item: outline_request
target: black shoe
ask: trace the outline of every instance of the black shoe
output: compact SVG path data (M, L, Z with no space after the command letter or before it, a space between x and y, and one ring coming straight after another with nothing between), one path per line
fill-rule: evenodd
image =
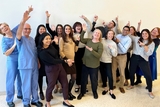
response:
M73 100L73 98L69 93L68 96L68 100Z
M7 102L7 105L10 107L15 107L15 104L12 102Z
M77 98L79 100L85 95L81 93L80 93Z
M63 100L63 105L69 107L73 107L75 106L71 105L66 104Z
M102 93L102 95L105 95L108 91L109 90L105 91L105 89Z
M93 92L94 99L98 99L98 95L96 91L94 94Z
M109 93L110 96L114 99L116 99L116 96L113 94Z
M23 99L23 96L17 96L18 99Z
M76 97L71 93L68 94L74 99L76 99Z
M142 83L142 81L137 81L133 84L135 85L139 85L137 84Z
M148 89L147 85L145 89Z
M28 105L24 105L24 107L31 107L29 103Z
M39 100L38 102L31 102L31 104L37 106L38 107L42 107L43 106L43 102L42 104Z
M39 95L41 100L44 100L44 95L42 91Z

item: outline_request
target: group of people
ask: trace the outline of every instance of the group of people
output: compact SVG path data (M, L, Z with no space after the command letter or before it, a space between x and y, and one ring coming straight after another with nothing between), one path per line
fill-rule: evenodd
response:
M25 22L30 18L29 13L34 10L31 5L28 10L24 12L22 20L14 29L10 30L9 25L5 23L0 23L0 32L3 36L2 41L2 48L3 54L7 56L7 61L6 88L7 96L6 100L9 107L15 107L13 100L15 92L14 82L17 77L17 98L22 99L24 107L30 107L30 99L32 105L36 105L37 107L41 107L44 105L39 101L39 97L44 100L46 97L46 102L45 107L51 107L50 101L53 99L52 92L55 87L60 87L64 97L63 105L70 107L75 107L67 100L72 100L76 98L72 93L72 89L76 80L75 92L80 92L76 99L80 100L87 93L88 75L90 76L91 86L94 99L98 99L97 86L98 88L98 72L100 69L103 90L102 95L105 95L108 91L111 98L116 99L116 97L113 91L116 87L117 72L119 72L120 81L119 84L119 89L121 93L125 93L124 85L129 87L125 88L128 90L135 88L133 87L141 82L140 78L143 73L146 80L149 97L154 98L152 91L152 80L157 79L156 53L158 47L160 42L159 38L160 36L160 28L156 27L150 32L148 29L143 29L140 33L140 28L141 22L138 23L138 29L136 30L134 26L130 26L130 23L123 27L122 32L118 26L118 16L115 20L111 20L108 24L103 23L103 26L99 26L95 27L98 16L95 16L92 24L83 14L81 17L87 24L82 24L79 22L75 22L72 28L69 24L63 26L59 23L55 28L54 26L50 27L49 21L50 15L48 11L46 11L46 26L42 24L37 27L35 39L30 36L31 28L30 24ZM46 76L47 87L45 97L43 91L43 76ZM137 72L137 81L134 83L134 76ZM70 78L68 82L67 75L70 74ZM128 79L130 79L130 85L128 86ZM109 87L107 87L107 77L108 81ZM39 95L38 97L38 84L39 86ZM59 82L61 86L57 86ZM32 95L32 101L30 98Z

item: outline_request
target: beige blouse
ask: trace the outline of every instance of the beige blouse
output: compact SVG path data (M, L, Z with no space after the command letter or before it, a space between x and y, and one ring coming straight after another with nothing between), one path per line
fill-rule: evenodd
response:
M68 57L66 58L74 60L75 53L78 49L78 46L76 46L72 39L68 38L67 39L68 42L64 42L62 38L62 36L59 41L59 51L61 58Z

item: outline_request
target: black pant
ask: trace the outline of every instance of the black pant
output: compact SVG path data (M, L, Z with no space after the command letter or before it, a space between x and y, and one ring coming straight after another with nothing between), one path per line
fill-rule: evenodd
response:
M43 83L43 76L41 75L39 75L38 80L39 87L40 91L40 93L43 93L43 85L42 87ZM46 75L46 82L48 85L48 80Z
M111 63L103 63L103 62L100 62L100 67L101 69L99 70L104 73L103 74L104 74L107 80L107 76L109 81L109 88L110 90L113 90L112 64ZM103 69L102 69L103 68ZM102 71L101 70L102 70ZM107 85L106 85L107 86Z
M126 80L130 79L129 68L129 64L131 57L130 56L130 52L127 52L127 59L125 71L125 78Z
M146 79L146 81L149 93L150 92L152 92L152 85L151 72L148 61L147 61L140 56L138 55L132 54L132 55L130 63L130 77L131 85L134 86L134 79L135 79L134 75L137 69L138 66L142 71Z
M77 52L75 54L75 59L76 73L76 83L77 85L81 85L81 78L82 66L83 64L82 59L84 54L85 48L79 48Z
M86 88L88 77L89 74L90 76L92 90L93 93L97 92L98 80L98 67L96 68L91 68L84 65L83 65L82 69L82 73L81 78L82 76L81 81L81 93L84 94L86 93Z
M107 78L105 68L105 64L102 62L100 62L100 71L102 82L102 87L107 87L106 81L107 83Z

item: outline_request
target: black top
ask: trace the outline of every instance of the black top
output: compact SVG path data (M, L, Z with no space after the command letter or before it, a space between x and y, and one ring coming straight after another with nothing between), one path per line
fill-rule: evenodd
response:
M45 65L54 65L59 64L65 62L59 58L59 56L58 51L53 47L55 46L50 45L48 48L39 50L38 53L39 58L40 58Z
M53 40L55 38L53 37L57 35L56 31L52 31L49 25L49 23L46 23L46 27L49 33L51 34Z
M49 25L49 23L46 23L46 27L48 31L51 35L52 36L52 40L55 38L53 37L57 35L56 31L52 31ZM52 44L57 50L59 53L59 46L57 44L56 45L54 41Z
M160 39L158 38L154 39L153 40L154 44L155 42L155 47L154 51L156 52L157 49L160 43Z
M103 27L104 26L100 26L96 27L96 29L99 29L102 33L102 37L105 37L108 30L108 27L107 26ZM93 32L95 29L95 26L96 22L94 22L92 23L92 27L91 31Z

